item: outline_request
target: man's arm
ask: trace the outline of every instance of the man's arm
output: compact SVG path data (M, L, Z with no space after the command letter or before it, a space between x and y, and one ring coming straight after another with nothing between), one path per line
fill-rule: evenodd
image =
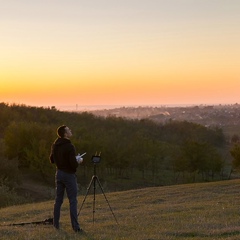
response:
M74 146L72 144L71 149L69 155L69 160L71 167L71 168L76 169L78 167L78 163L76 159L76 151Z
M49 157L50 163L54 164L55 163L54 158L53 152L54 146L55 145L52 145L51 150L50 156Z

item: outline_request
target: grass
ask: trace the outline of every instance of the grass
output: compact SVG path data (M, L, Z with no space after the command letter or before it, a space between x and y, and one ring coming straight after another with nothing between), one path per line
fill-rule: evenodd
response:
M168 240L215 239L217 240L222 239L229 240L240 239L240 221L239 217L240 197L239 193L240 185L240 180L229 180L220 182L191 184L160 187L156 187L105 194L113 212L112 213L103 195L98 193L96 196L96 209L93 222L93 198L92 193L88 195L79 216L81 226L85 231L86 235L80 235L73 232L70 226L69 211L67 198L65 199L62 210L61 221L61 230L57 231L51 226L47 225L42 225L6 226L13 223L40 221L52 216L53 201L9 207L0 209L1 222L0 231L0 239L6 240L15 239L32 239L36 240L53 239L59 240L64 239L109 240L119 239L136 240L153 240L157 239ZM79 207L81 206L84 196L79 196ZM119 224L115 223L114 214Z

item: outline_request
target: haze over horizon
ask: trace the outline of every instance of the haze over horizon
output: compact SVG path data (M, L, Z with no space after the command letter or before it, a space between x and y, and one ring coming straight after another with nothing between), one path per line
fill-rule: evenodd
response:
M79 112L99 110L106 110L122 108L136 108L143 107L141 108L148 107L159 107L157 108L165 107L169 108L176 107L193 107L200 106L198 107L217 106L215 107L224 106L230 106L238 104L239 106L239 103L229 104L224 104L218 103L220 104L156 104L150 105L152 104L138 105L139 104L133 105L77 105L79 104L73 105L53 106L45 106L48 107L57 107L55 108L61 111L75 111Z
M22 104L33 106L73 106L73 109L83 106L113 106L128 106L165 105L202 105L232 104L239 103L240 75L240 0L138 0L119 1L95 0L91 1L73 0L68 1L56 0L49 1L45 0L26 1L9 0L1 2L0 15L0 27L1 31L0 42L0 102Z

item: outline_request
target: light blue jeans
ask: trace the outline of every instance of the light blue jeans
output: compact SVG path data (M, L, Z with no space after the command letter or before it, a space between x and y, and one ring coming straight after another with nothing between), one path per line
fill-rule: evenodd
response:
M72 227L74 231L76 231L81 228L80 227L78 222L77 205L77 182L76 175L74 174L67 173L60 170L57 170L55 177L56 189L56 194L54 208L54 220L53 224L55 228L59 229L60 212L61 208L63 202L65 189L66 189L67 196L69 201L70 209L70 215Z

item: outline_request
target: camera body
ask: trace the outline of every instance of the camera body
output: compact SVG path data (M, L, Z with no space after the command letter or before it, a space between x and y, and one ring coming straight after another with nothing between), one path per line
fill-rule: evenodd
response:
M101 159L100 155L93 155L92 158L92 162L95 164L100 163Z

